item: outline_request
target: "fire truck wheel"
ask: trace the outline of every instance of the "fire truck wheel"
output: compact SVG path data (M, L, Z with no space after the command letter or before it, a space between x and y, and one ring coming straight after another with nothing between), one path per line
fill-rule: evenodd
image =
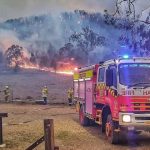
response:
M111 115L109 114L107 117L107 121L105 126L105 130L106 136L108 140L111 144L118 144L119 140L119 134L113 130L115 130L115 128L114 123L113 123Z
M102 119L102 123L100 127L100 132L101 134L105 133L105 128L107 119L107 115L104 115Z
M80 107L79 116L80 123L82 126L86 126L90 125L90 119L85 116L85 114L83 106Z

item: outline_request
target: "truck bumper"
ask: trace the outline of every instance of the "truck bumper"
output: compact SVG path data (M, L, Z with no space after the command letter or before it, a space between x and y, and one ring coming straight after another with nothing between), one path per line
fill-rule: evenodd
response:
M141 113L143 114L139 113L141 114L137 113L119 113L119 126L121 130L136 131L142 131L140 130L150 131L150 112L149 114ZM130 115L130 121L126 122L124 121L123 116L126 115L129 117Z

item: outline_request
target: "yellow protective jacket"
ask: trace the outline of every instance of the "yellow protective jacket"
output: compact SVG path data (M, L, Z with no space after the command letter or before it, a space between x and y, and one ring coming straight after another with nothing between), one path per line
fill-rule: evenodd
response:
M5 96L9 96L10 94L10 92L8 88L6 89L4 89L4 94Z
M43 88L42 91L42 97L48 97L48 88Z
M70 88L67 92L68 99L69 98L71 98L72 100L73 96L73 90L71 89Z

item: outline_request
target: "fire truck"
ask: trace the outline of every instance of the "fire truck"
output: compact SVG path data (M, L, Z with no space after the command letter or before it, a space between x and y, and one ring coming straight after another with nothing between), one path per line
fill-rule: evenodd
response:
M86 126L90 125L93 123L99 124L101 133L102 131L110 143L114 144L118 144L121 138L128 137L130 133L139 133L143 130L150 131L150 58L132 57L125 56L117 59L110 60L93 65L81 68L75 70L73 80L74 98L79 109L79 120L81 125Z

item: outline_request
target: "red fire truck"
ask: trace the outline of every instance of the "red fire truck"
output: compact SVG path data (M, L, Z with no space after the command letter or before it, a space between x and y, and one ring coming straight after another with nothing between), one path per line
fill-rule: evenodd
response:
M79 110L79 118L81 125L86 126L91 124L92 121L100 125L101 132L104 132L107 138L110 143L115 144L119 143L119 139L124 136L125 134L127 138L129 133L140 133L141 130L145 130L150 131L150 58L140 58L134 57L130 58L127 57L111 60L82 68L80 68L74 72L74 80L73 84L74 92L74 97L77 103Z

